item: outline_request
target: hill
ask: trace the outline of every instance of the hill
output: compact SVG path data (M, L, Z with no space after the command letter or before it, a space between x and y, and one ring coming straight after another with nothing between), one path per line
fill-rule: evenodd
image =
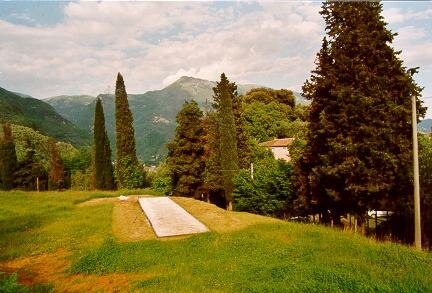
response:
M212 88L216 85L216 82L190 77L184 76L161 90L151 91L141 94L129 94L128 97L131 110L133 114L138 156L149 164L157 164L166 154L165 144L172 138L176 125L175 117L185 100L195 99L203 110L211 107L213 92ZM77 126L90 132L92 127L95 103L95 97L85 96L62 96L45 99L45 101L51 105L62 115L67 119L75 123ZM102 94L97 97L101 98L105 113L106 125L112 147L114 150L115 144L115 137L114 96L111 94ZM250 90L258 85L238 85L238 90L239 94L243 94ZM301 96L297 93L299 97L299 102L302 103Z
M48 104L40 100L21 94L14 93L0 87L0 123L8 122L29 127L34 129L58 140L69 142L77 146L86 145L89 143L89 136L87 132L81 130L72 123L56 112L54 108Z
M418 130L422 132L429 133L431 133L432 131L432 119L425 119L421 121L420 122L418 125Z
M411 248L393 243L380 243L347 231L343 232L325 226L294 223L246 213L225 211L207 203L187 198L173 198L176 202L207 226L211 232L195 235L157 239L134 197L122 202L115 197L123 192L67 192L38 193L8 192L0 193L3 211L0 215L0 270L9 273L18 272L18 280L26 284L43 286L46 290L31 290L37 292L88 292L93 291L142 292L244 292L432 292L432 254L428 252L418 252ZM136 223L140 224L138 230L129 228L135 227Z

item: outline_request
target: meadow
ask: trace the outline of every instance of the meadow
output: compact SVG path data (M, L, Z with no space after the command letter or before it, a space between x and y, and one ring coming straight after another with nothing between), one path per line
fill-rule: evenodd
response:
M206 203L186 198L173 199L209 227L212 232L191 236L157 239L134 201L124 203L115 199L121 194L138 194L157 195L150 190L137 190L125 192L48 192L44 193L0 192L0 272L4 272L0 284L10 282L16 272L22 290L29 288L34 291L132 291L160 292L173 291L185 292L196 291L273 291L314 292L329 291L432 292L432 254L428 252L419 252L409 247L393 243L380 243L362 236L317 225L293 223L246 213L228 212Z

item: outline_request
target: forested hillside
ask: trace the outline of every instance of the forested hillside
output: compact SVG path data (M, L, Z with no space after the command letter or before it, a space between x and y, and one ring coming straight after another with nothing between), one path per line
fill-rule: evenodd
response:
M89 143L89 133L82 130L77 127L72 123L57 113L53 107L46 103L40 100L11 92L0 87L0 123L9 122L15 124L26 126L39 131L55 139L71 143L77 146L88 145Z

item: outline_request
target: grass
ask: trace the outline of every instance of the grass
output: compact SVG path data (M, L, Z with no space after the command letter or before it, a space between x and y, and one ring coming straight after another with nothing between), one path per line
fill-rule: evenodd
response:
M188 199L178 198L174 199L210 228L213 232L180 238L175 238L168 241L148 240L129 242L120 241L113 232L111 222L114 204L110 202L82 207L75 205L89 199L105 196L117 196L125 193L86 193L82 192L46 193L29 193L13 192L0 194L0 259L5 260L52 252L62 249L70 252L68 265L62 277L66 279L72 276L93 276L94 286L102 278L108 276L120 276L128 278L129 284L119 287L122 291L133 290L165 292L163 291L296 291L318 292L325 291L335 291L432 292L432 253L417 252L408 247L390 243L381 243L347 232L342 232L319 226L291 223L245 213L226 212L208 204ZM142 190L134 194L144 194Z

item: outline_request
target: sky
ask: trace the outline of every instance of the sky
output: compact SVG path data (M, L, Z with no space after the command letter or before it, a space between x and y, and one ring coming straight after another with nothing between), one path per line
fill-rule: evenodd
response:
M0 7L0 87L27 94L37 98L45 98L58 95L96 94L113 91L117 72L123 73L128 93L141 93L162 88L184 75L211 80L217 80L221 72L225 72L230 80L239 83L251 83L276 88L286 88L299 91L315 66L314 61L325 33L324 22L319 14L321 3L312 1L258 2L249 1L223 2L46 2L1 1ZM403 51L400 56L406 67L421 67L415 79L420 86L424 87L423 96L432 98L432 2L418 1L383 2L383 15L391 30L398 33L392 45L397 50ZM431 107L426 116L432 119L432 99L425 99L425 104Z

